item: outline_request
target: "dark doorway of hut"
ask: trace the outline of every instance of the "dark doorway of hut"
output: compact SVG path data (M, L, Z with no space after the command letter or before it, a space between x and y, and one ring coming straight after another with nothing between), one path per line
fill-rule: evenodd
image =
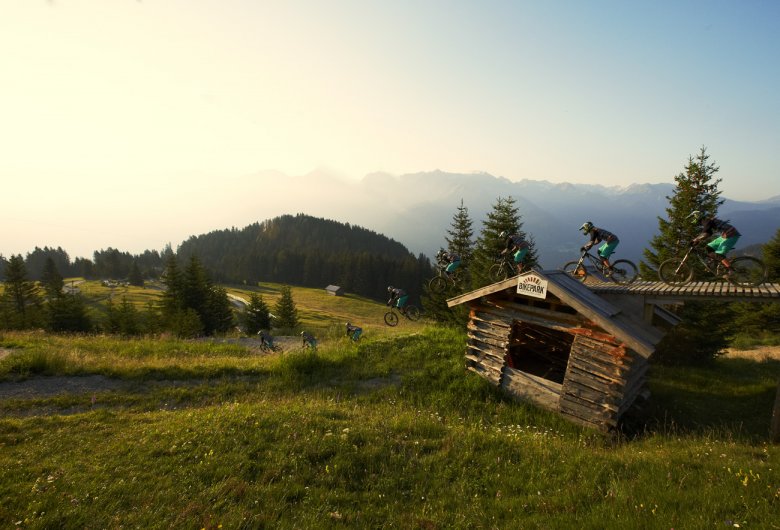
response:
M574 338L574 335L537 325L514 321L512 328L509 351L506 359L508 366L526 373L552 381L559 384L563 383Z

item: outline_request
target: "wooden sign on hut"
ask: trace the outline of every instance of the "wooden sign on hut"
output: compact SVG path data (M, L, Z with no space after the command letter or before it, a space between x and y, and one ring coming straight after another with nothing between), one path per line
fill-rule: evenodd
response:
M614 301L609 302L561 271L533 271L447 300L450 307L466 303L469 308L468 337L465 362L468 368L515 396L561 414L572 421L605 431L615 428L621 417L644 391L648 359L664 332L643 320L642 308Z

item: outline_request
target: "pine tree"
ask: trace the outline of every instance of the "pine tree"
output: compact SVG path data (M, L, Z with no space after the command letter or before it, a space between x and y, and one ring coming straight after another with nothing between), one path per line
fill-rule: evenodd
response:
M133 286L143 287L144 283L143 276L138 265L137 260L133 260L130 271L128 275L128 283Z
M509 235L517 234L524 238L530 245L528 254L525 259L526 269L536 264L538 259L533 240L522 228L521 216L518 209L515 205L515 200L512 196L505 198L499 197L483 223L482 231L476 242L473 255L473 266L471 267L472 285L477 287L491 283L489 276L489 270L506 245L506 239L500 237L501 232L505 232Z
M446 231L449 237L445 237L449 250L459 255L462 260L462 266L466 266L471 262L473 251L473 236L472 221L469 215L468 208L464 206L462 198L461 203L453 217L451 227Z
M11 255L5 270L5 282L1 302L3 307L4 321L0 325L10 329L23 329L38 326L41 322L41 303L37 288L34 283L27 279L27 272L24 260L21 255Z
M722 179L714 177L720 168L709 162L709 157L706 153L706 148L702 147L697 157L690 157L684 171L675 177L676 187L672 196L668 197L669 205L666 209L667 219L658 216L659 234L653 237L650 248L644 250L645 259L640 264L640 272L643 277L656 279L658 268L664 261L677 255L679 246L678 242L689 242L699 231L699 226L688 217L696 209L706 216L715 216L719 206L723 203L718 186ZM698 264L691 261L691 265L698 266Z
M63 295L64 280L60 274L52 257L47 257L44 264L41 280L45 293L50 299L59 297Z
M47 326L51 331L58 332L88 332L92 331L92 322L87 312L86 305L82 296L77 294L65 294L49 300L46 309Z
M690 157L683 173L674 178L677 184L673 195L668 198L667 219L659 218L659 234L652 239L650 248L644 251L645 260L640 263L641 274L646 278L657 278L657 270L660 264L677 254L678 241L689 242L699 231L699 226L688 217L692 211L697 210L704 216L714 216L722 202L718 188L721 179L714 177L720 168L710 162L704 146L696 157ZM671 330L657 347L655 357L659 361L676 363L695 362L714 357L728 345L728 337L732 330L733 312L730 305L711 302L687 302L677 313L682 319L680 324ZM699 263L688 262L699 268Z
M275 316L274 327L292 330L298 326L298 321L297 310L292 295L291 288L287 285L281 287L281 295L274 308Z
M270 320L269 309L262 296L258 294L254 293L250 296L250 300L246 307L243 317L243 325L246 333L252 335L256 334L263 329L270 329Z

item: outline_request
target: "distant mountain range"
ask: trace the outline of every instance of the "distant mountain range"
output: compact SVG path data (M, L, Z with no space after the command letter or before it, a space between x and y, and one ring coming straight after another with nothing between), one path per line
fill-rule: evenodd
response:
M524 223L524 229L534 236L543 267L556 267L573 258L585 239L577 229L587 219L619 235L621 243L616 256L637 261L641 259L642 251L658 230L657 216L664 216L668 201L666 197L673 193L674 184L633 184L623 187L563 183L529 180L514 182L485 173L458 174L438 171L399 175L372 173L357 182L348 182L326 172L316 171L303 176L293 177L277 172L262 172L243 178L240 184L246 193L259 196L257 219L298 212L362 226L388 236L403 244L413 252L433 256L438 248L445 245L444 238L462 198L473 221L475 234L480 232L483 220L498 197L514 196ZM726 199L720 210L721 216L730 219L744 235L737 248L769 241L780 225L780 196L757 202L742 202ZM295 212L289 210L290 199L295 197Z

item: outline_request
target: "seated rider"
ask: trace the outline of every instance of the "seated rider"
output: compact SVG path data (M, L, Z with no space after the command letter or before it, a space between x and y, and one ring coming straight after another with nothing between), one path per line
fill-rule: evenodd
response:
M454 272L460 267L461 263L461 259L459 255L451 251L445 251L442 247L439 251L436 256L438 263L442 265L447 264L444 272L451 277Z
M727 222L712 216L705 217L700 211L696 210L687 216L693 219L693 222L700 225L701 233L692 240L692 244L697 244L706 239L710 238L717 232L718 236L707 244L709 257L713 260L719 260L728 270L731 266L729 261L725 256L727 252L733 248L741 236L737 229Z
M498 236L502 239L506 238L506 244L505 249L501 252L501 256L509 253L513 254L514 261L516 265L518 274L522 272L524 260L529 251L530 245L523 237L518 234L514 234L508 235L506 231L502 231Z
M592 222L586 221L580 228L584 235L590 235L590 240L580 250L585 251L600 242L604 242L598 250L598 253L601 258L604 265L608 270L608 274L612 272L612 267L609 261L609 258L619 244L619 240L617 236L607 230L595 227Z
M362 329L358 326L353 325L349 322L346 322L346 335L352 340L357 342L362 334Z
M390 298L386 305L391 307L394 305L403 313L405 313L405 306L408 300L408 295L403 289L392 287L394 286L388 286L387 290L390 296Z
M306 347L307 345L313 349L316 349L317 341L315 337L306 331L301 331L302 341L302 347Z
M272 335L264 330L259 330L258 335L261 341L261 346L265 346L269 348L269 349L273 349L273 345L274 339Z

